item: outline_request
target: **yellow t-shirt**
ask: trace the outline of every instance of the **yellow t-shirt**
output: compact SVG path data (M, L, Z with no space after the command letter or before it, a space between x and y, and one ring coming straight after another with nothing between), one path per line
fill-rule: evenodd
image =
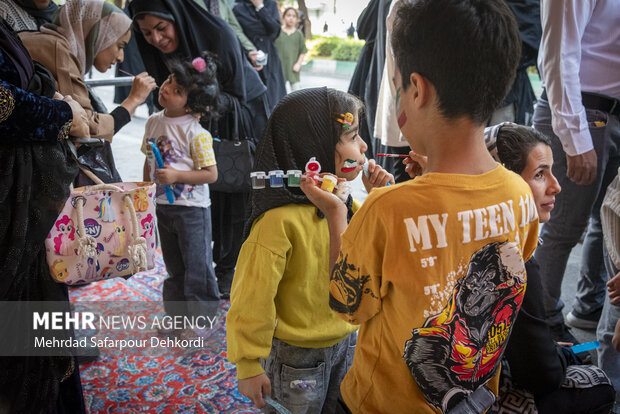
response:
M343 235L341 254L330 282L330 305L344 320L361 325L353 364L340 387L344 401L353 413L426 413L443 412L466 394L485 384L497 395L500 359L525 291L526 279L524 263L533 253L537 245L538 217L529 187L519 176L500 166L489 172L478 176L430 173L403 184L373 191L356 214Z
M238 379L248 378L263 373L259 360L269 357L273 336L291 345L306 348L320 348L334 346L358 328L343 321L329 308L329 231L326 219L318 218L315 206L304 204L290 204L269 210L254 221L249 237L243 244L238 259L231 292L231 306L227 316L228 359L237 365ZM358 204L354 203L353 210L357 209Z

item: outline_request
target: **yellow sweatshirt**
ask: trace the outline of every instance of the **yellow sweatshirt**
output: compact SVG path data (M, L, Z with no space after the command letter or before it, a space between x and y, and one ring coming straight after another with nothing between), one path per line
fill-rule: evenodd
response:
M329 233L326 219L318 218L315 206L291 204L267 211L254 221L249 237L241 248L231 291L231 306L227 316L228 359L237 365L238 379L248 378L264 373L258 359L269 357L273 336L293 346L308 348L320 348L334 346L358 328L341 320L329 308Z

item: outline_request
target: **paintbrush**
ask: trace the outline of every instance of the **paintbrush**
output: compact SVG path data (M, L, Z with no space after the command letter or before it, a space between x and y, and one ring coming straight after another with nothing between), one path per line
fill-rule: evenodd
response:
M400 158L407 158L410 156L408 155L400 154L384 153L380 153L375 155L383 157Z
M118 68L118 71L126 75L134 77L136 76L134 75L133 74L122 69ZM156 88L159 88L159 85L156 85Z

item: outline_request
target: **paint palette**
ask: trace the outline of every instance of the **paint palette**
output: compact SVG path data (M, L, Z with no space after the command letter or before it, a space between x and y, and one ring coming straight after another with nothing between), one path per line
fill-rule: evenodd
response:
M256 190L266 189L269 182L269 188L283 188L286 182L288 187L300 187L302 172L301 170L287 170L285 175L284 170L272 170L267 173L263 171L254 171L250 173L252 188ZM333 194L345 202L351 191L350 183L346 182L338 183L338 177L331 175L320 176L321 166L314 156L305 164L305 177L312 178L320 188Z

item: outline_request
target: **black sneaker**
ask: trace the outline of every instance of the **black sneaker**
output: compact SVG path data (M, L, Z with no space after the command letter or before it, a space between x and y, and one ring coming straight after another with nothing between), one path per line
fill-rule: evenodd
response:
M572 334L567 326L563 323L551 326L550 325L550 330L552 337L555 342L560 342L571 343L575 345L580 343Z

